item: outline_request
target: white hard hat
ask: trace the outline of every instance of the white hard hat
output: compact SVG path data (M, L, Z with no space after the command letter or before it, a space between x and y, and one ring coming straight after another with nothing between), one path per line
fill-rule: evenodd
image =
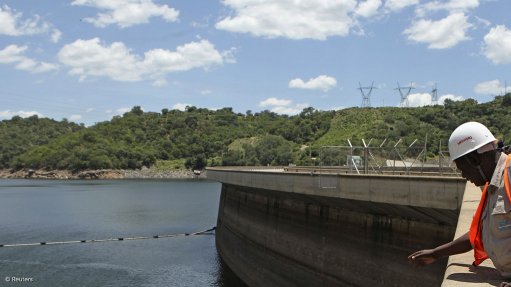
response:
M467 122L457 127L452 133L449 139L449 144L448 144L451 161L463 156L488 144L496 141L496 139L486 126L480 123L476 122Z

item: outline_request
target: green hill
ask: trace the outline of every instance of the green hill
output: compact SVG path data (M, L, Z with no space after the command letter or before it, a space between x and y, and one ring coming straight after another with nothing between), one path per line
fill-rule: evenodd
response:
M430 150L436 152L439 141L446 143L451 132L460 124L469 121L478 121L486 125L494 132L496 137L508 143L511 139L511 93L505 96L497 97L493 101L480 104L471 99L457 102L447 100L443 106L429 106L417 108L400 108L394 107L372 108L354 108L338 111L332 120L330 129L317 141L315 145L347 145L346 139L352 139L360 145L361 139L368 140L372 138L380 142L387 138L389 144L401 139L404 144L410 144L416 139L424 141L427 134L428 141L431 145Z
M63 135L79 131L85 127L72 123L65 121L57 121L45 118L40 118L37 116L32 116L24 119L18 116L14 116L11 120L5 120L0 122L0 168L6 168L13 167L14 159L28 151L39 146L47 144L53 140Z
M189 107L184 111L163 109L161 113L144 112L138 107L134 107L131 111L108 121L54 139L43 145L32 146L19 156L5 162L3 166L18 169L26 168L47 169L67 169L74 170L112 168L134 169L153 165L158 161L167 161L184 160L186 168L201 168L208 165L221 165L229 151L228 146L239 138L261 137L260 147L267 146L267 154L277 154L268 149L278 149L282 145L289 146L291 155L287 163L292 161L293 144L315 140L328 129L332 112L320 112L309 108L296 117L290 117L266 111L254 114L246 114L234 113L230 107L214 111ZM273 164L273 158L267 159L260 151L254 164ZM283 163L282 159L274 163Z
M305 164L310 162L310 156L323 145L347 145L347 138L357 145L361 145L361 139L373 139L372 146L384 142L391 144L400 140L407 145L418 139L422 141L427 137L430 157L438 151L438 143L443 140L444 146L452 130L461 123L472 120L479 121L488 126L497 137L508 142L511 138L511 94L494 98L491 102L479 104L472 99L456 102L447 100L443 106L431 106L416 108L385 107L381 108L352 108L336 111L319 111L308 107L299 114L294 116L279 115L269 111L240 113L234 113L230 107L214 111L189 106L185 111L163 109L160 113L142 111L140 107L134 107L130 112L87 128L65 121L57 122L52 120L33 117L26 119L16 118L0 122L0 138L3 143L0 149L0 167L18 169L28 168L77 170L107 168L137 169L143 166L171 166L176 167L176 163L183 163L188 168L202 168L207 165L266 165Z

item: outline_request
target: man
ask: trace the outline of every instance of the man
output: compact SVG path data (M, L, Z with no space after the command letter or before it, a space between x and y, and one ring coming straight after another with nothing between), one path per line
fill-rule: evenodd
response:
M498 149L496 139L486 126L476 122L467 122L455 129L449 138L449 150L451 157L464 178L478 186L482 187L483 193L469 232L451 242L437 247L433 249L421 250L410 255L408 259L413 265L421 266L433 263L439 258L466 252L474 249L474 260L473 265L478 265L488 257L492 260L496 268L503 277L511 278L511 182L510 157ZM511 287L511 283L502 282L500 287Z

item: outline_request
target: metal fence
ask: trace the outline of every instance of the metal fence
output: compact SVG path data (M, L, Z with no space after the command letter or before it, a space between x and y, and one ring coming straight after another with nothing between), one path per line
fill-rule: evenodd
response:
M326 170L330 169L341 170L345 172L361 174L380 174L389 172L410 173L456 173L456 167L450 162L448 152L442 150L432 158L427 156L427 152L425 147L413 146L400 146L400 141L392 146L381 146L375 147L367 146L322 146L319 151L319 156L315 161L315 165Z
M385 141L378 146L370 146L371 140L368 144L362 139L363 146L355 146L348 140L348 145L342 146L322 146L319 150L319 155L314 161L320 176L320 186L323 188L336 188L337 184L333 177L323 177L320 175L337 174L387 174L410 175L429 175L458 176L459 174L454 164L450 161L448 152L441 149L434 157L428 157L427 145L419 145L416 139L411 145L404 145L401 140L391 145L389 144L385 145Z

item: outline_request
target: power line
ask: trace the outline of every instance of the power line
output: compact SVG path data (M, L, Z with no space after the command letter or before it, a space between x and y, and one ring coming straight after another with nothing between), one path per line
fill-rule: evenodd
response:
M401 87L398 81L397 84L397 88L394 90L398 90L400 94L401 98L401 106L404 107L409 107L409 101L408 96L409 96L412 89L415 89L415 87L413 87L413 82L411 82L409 86L405 87ZM405 91L405 93L402 92Z
M375 89L374 85L374 81L372 81L372 83L370 87L362 87L359 81L359 89L362 95L362 107L371 107L370 99L373 89ZM366 92L365 94L365 90L368 90L367 94Z
M438 103L438 94L437 83L435 83L434 87L431 92L431 105L437 105Z

